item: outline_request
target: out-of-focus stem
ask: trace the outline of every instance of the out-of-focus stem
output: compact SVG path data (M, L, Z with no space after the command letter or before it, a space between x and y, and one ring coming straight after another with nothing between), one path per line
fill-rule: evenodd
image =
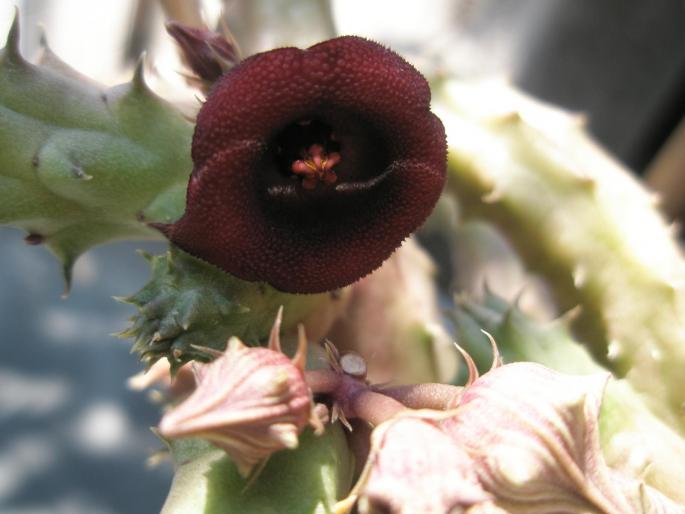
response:
M303 48L332 37L336 35L330 4L328 0L224 0L224 21L236 38L245 56L282 46L295 46Z
M599 362L630 382L655 414L685 435L683 408L685 401L685 330L685 292L682 288L685 266L679 244L656 208L656 199L625 169L618 165L589 139L579 120L501 85L447 81L434 88L434 109L445 125L449 142L449 188L458 198L462 218L486 220L504 232L530 270L547 279L556 302L562 312L578 305L582 308L573 323L574 332Z
M309 370L305 371L305 379L313 394L329 394L335 391L339 386L341 382L341 375L329 369L319 369L315 370Z
M668 214L669 218L683 218L685 212L685 119L683 119L650 165L645 175L646 183L659 194L661 199L661 208Z
M443 410L448 408L454 404L456 400L463 390L462 387L445 384L435 383L425 383L423 384L418 384L390 387L378 388L377 391L400 402L408 408L417 409L428 409Z
M365 420L375 427L393 417L407 408L403 404L393 398L364 387L360 387L357 392L348 399L352 416Z
M202 27L204 24L201 13L201 8L199 0L160 0L160 3L166 15L167 19L174 20L188 26L197 27Z
M305 380L314 394L328 394L338 403L347 417L361 419L375 426L390 418L407 407L390 396L375 391L366 383L356 378L332 370L322 369L305 371Z

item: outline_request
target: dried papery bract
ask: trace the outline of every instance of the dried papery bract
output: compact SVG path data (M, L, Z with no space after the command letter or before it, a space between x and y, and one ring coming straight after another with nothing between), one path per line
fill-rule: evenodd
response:
M210 364L198 366L198 388L188 399L164 415L159 427L160 434L165 438L198 437L206 439L227 452L235 463L241 475L247 476L257 464L265 460L275 451L297 447L299 435L308 423L313 422L311 393L305 382L300 353L306 350L302 347L293 362L278 350L280 346L277 340L272 338L272 348L247 347L236 338L230 340L226 351Z
M428 217L443 188L446 169L446 143L442 123L430 111L430 92L427 81L400 56L378 44L358 37L339 37L306 49L282 48L252 56L230 70L218 81L199 113L192 148L194 167L187 191L187 207L184 216L172 225L157 225L178 247L246 281L265 281L280 290L293 293L314 293L334 290L354 282L375 269Z

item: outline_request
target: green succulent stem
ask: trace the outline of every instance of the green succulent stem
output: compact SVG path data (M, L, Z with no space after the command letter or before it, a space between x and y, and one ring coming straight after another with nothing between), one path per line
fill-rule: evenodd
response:
M146 222L172 222L181 215L185 207L185 189L191 168L190 149L192 126L177 109L154 94L145 84L142 59L130 82L108 89L77 73L45 47L38 65L30 63L19 52L19 25L17 16L9 33L6 45L0 52L0 176L0 223L16 226L28 232L27 242L34 244L43 243L61 259L68 284L73 263L79 255L92 246L117 239L162 239Z
M442 100L437 109L447 129L449 144L449 189L458 199L462 215L467 219L482 219L494 224L507 236L528 268L547 279L561 312L580 305L580 313L573 325L574 331L597 359L648 397L652 409L676 428L685 429L685 299L683 285L685 263L672 231L655 208L656 199L587 137L580 119L534 101L501 84L446 82L437 87L436 97Z
M325 434L317 438L310 430L302 434L299 447L295 450L286 450L274 454L254 481L250 483L240 476L237 469L224 452L201 440L193 439L174 441L169 443L176 470L172 485L161 514L241 514L289 512L306 514L331 513L337 500L348 491L352 481L353 459L339 424L327 426Z

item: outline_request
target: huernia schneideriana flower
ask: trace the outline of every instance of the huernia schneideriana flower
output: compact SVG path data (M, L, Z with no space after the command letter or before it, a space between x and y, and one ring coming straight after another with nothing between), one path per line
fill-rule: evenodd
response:
M264 461L276 451L298 447L298 436L309 423L318 430L322 428L313 412L312 397L304 378L304 362L306 351L306 340L302 330L297 355L291 360L281 352L278 336L279 320L272 331L269 348L247 347L235 337L230 340L225 352L219 354L213 362L198 366L197 389L183 402L164 415L159 426L159 432L164 438L200 437L225 450L235 463L241 475L248 476L256 465Z
M444 129L438 118L430 112L430 91L426 79L400 56L376 43L357 37L339 37L305 49L281 48L249 57L224 75L216 84L198 115L192 148L194 167L188 186L186 213L175 224L158 226L177 246L244 280L268 282L279 290L295 293L317 293L346 286L377 268L430 213L444 186L446 163L446 143Z

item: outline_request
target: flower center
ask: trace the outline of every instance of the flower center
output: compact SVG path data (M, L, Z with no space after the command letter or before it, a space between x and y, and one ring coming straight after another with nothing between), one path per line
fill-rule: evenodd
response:
M320 144L312 144L304 154L302 159L298 159L292 163L291 168L292 172L302 177L302 187L306 189L314 189L319 181L329 185L337 182L337 177L332 168L341 161L341 155L337 152L333 152L328 154Z
M303 190L313 190L319 185L329 186L336 183L338 179L335 168L341 161L340 145L328 124L315 119L305 119L292 124L287 127L275 138L278 167L285 176L299 179Z

